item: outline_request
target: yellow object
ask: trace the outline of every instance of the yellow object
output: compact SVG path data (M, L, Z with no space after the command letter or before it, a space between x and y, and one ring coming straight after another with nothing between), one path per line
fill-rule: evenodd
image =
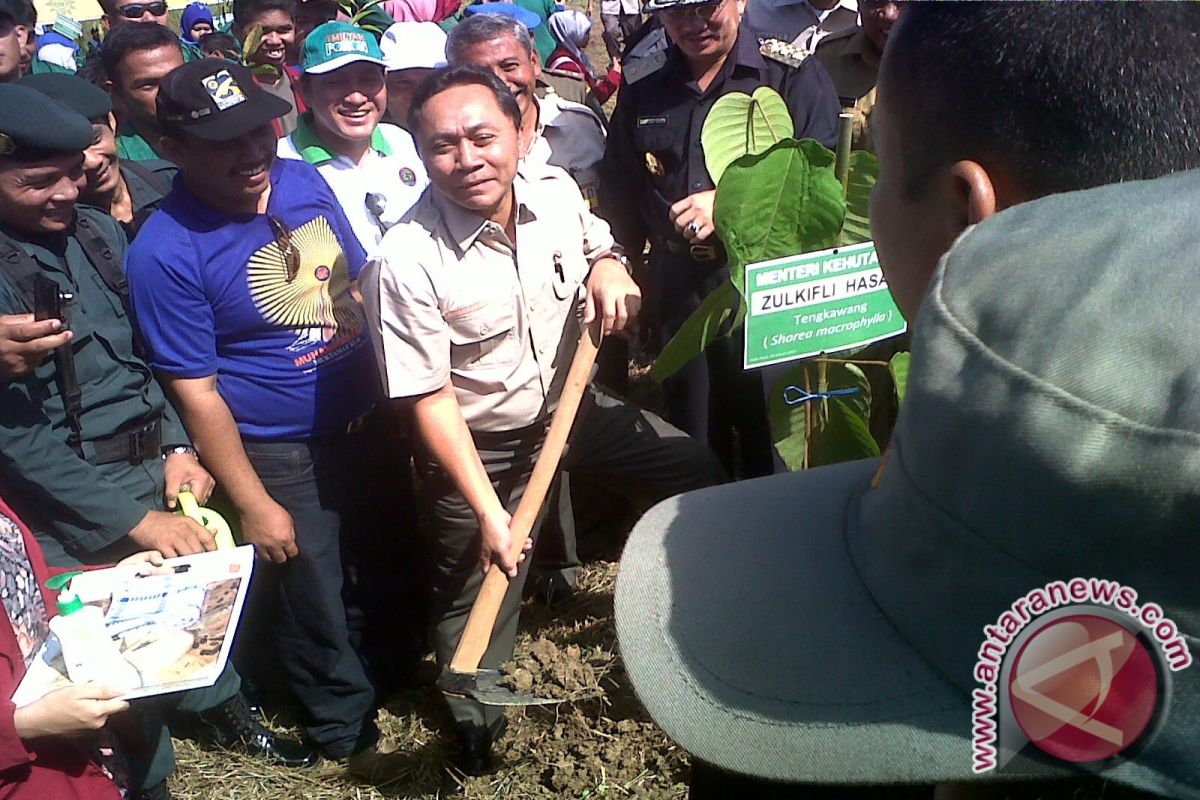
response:
M236 546L230 526L221 515L210 509L201 507L193 494L187 491L181 491L177 497L177 506L176 513L191 518L205 528L213 531L218 549L231 549Z

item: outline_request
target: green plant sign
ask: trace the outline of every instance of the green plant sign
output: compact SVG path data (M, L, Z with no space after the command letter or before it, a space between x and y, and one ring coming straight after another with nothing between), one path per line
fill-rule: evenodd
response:
M749 309L745 324L744 367L748 369L804 358L824 353L831 354L858 347L903 333L907 327L889 292L872 243L859 244L748 265L745 271L745 295Z

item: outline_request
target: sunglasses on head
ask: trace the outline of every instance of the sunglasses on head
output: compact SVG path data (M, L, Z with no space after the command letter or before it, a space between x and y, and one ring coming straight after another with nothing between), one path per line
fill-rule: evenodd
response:
M122 16L129 19L138 19L148 12L154 16L164 16L167 12L167 3L160 0L148 3L135 3L126 5L118 9L118 13Z

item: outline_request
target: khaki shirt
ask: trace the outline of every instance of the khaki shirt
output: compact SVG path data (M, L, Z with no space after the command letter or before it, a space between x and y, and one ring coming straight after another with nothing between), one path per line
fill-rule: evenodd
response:
M390 397L399 398L431 393L451 382L468 428L474 431L506 431L528 426L543 418L554 408L580 333L578 310L581 288L593 261L614 247L608 225L588 211L574 183L561 170L543 169L534 179L518 175L515 182L517 248L500 227L448 201L431 185L405 219L387 232L374 260L364 269L359 281L384 385Z
M852 146L856 149L874 151L873 144L870 134L869 119L875 103L880 53L858 27L852 30L830 35L822 40L816 50L815 55L822 63L830 74L843 109L854 115L854 129Z
M548 164L563 169L575 180L590 209L596 208L599 163L603 158L605 146L605 129L599 118L587 107L565 100L553 93L541 98L534 98L539 108L538 124L534 140L522 160L522 170L532 176L541 167Z

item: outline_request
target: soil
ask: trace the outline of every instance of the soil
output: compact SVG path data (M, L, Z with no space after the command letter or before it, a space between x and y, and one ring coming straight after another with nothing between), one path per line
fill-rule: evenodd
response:
M669 800L686 797L687 756L652 723L635 696L618 656L612 613L612 596L617 570L613 553L621 542L605 536L604 559L585 565L575 594L549 608L536 599L523 606L521 628L509 678L518 689L566 701L555 705L510 708L508 731L496 745L497 767L490 775L463 779L463 798L490 798L640 798ZM207 752L188 740L176 740L178 768L170 784L178 800L296 798L300 800L407 798L426 800L441 797L447 780L444 705L431 685L391 699L377 720L385 737L397 744L410 766L400 779L379 787L358 783L336 767L323 770L285 770L257 759L226 752ZM287 729L290 719L285 714L267 721L277 730Z

